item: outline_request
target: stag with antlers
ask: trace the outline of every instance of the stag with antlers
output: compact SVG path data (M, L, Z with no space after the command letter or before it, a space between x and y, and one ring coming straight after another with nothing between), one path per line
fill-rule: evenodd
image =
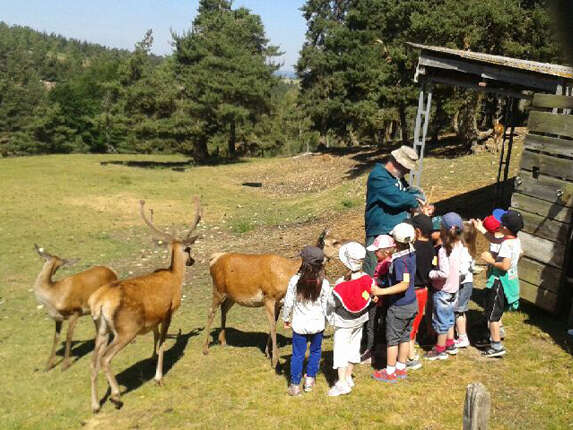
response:
M58 281L52 281L53 276L59 268L75 264L79 259L69 260L50 254L35 244L35 250L45 262L34 284L34 293L39 303L47 310L48 314L55 322L55 330L51 352L44 370L50 370L55 364L56 352L60 337L63 321L69 320L66 339L64 359L62 363L62 370L66 370L70 365L70 352L74 328L79 318L89 313L88 298L98 289L104 285L117 279L115 272L106 266L96 266L76 274L64 278Z
M92 363L91 378L91 400L93 412L98 412L101 406L97 394L96 381L100 366L105 373L111 390L110 400L120 408L121 404L119 386L110 366L113 358L119 352L138 335L153 331L154 337L153 358L157 358L155 381L160 385L163 374L164 343L173 314L179 308L181 301L181 290L185 272L185 265L190 266L194 263L191 253L191 246L199 236L192 235L201 218L201 210L198 198L195 198L195 216L188 233L183 239L179 239L156 228L151 220L146 217L144 210L145 201L140 201L140 214L146 224L151 230L155 238L163 241L170 247L171 257L170 267L166 269L159 269L149 274L111 283L98 291L90 298L89 303L92 316L96 324L97 333ZM112 334L113 340L109 341Z

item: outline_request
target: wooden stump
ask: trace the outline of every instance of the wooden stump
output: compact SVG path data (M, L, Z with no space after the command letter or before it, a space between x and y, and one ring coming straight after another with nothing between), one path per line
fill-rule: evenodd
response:
M467 386L463 418L463 430L485 430L488 428L488 424L490 412L490 406L491 402L489 393L483 384L479 383L472 383Z

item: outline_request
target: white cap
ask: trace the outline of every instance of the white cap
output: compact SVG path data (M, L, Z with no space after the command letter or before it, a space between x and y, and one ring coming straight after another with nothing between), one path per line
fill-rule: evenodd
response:
M391 236L387 235L380 235L375 238L375 239L371 245L367 247L367 251L374 252L380 249L389 248L396 246L394 240Z
M390 232L396 242L407 244L411 244L415 239L415 231L414 227L410 224L406 223L400 223L394 227L392 231Z
M348 242L340 247L339 252L339 257L342 263L349 269L354 272L355 272L361 269L363 261L366 255L366 250L363 245L357 242Z

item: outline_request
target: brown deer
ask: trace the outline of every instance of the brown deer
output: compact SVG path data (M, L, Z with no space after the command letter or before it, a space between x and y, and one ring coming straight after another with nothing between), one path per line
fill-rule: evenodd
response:
M493 130L494 149L494 153L499 153L500 149L500 140L503 136L504 130L504 126L500 123L499 119L494 119Z
M103 287L94 294L89 301L92 316L95 322L97 333L93 356L91 374L91 399L93 412L98 412L101 406L97 395L96 380L101 366L105 372L111 391L110 399L118 407L122 406L119 387L110 365L113 358L119 352L138 335L153 331L154 336L153 359L157 358L155 381L160 385L163 374L164 343L173 314L179 308L181 301L181 290L185 272L185 265L190 266L194 263L190 246L197 240L198 236L191 236L201 218L201 209L197 197L195 217L185 238L179 239L161 231L145 216L144 209L145 201L140 201L140 212L144 221L152 231L156 239L161 239L167 243L171 252L170 268L156 270L149 274L111 283ZM110 343L110 335L114 336Z
M71 343L75 326L80 317L89 313L88 298L98 289L104 285L117 279L115 272L109 268L102 266L97 266L64 278L58 281L52 281L53 277L59 268L75 264L79 259L67 260L50 254L35 244L35 249L38 254L45 262L34 284L34 292L38 301L47 310L48 314L55 322L55 330L52 347L45 369L46 371L54 367L57 347L59 342L63 321L69 320L66 339L64 359L62 363L62 370L66 370L71 365L70 358Z
M221 306L221 329L218 338L221 345L226 345L225 329L227 313L235 303L248 307L259 307L264 306L270 327L270 332L265 349L265 353L268 358L270 344L272 344L271 360L272 368L276 367L278 359L278 350L276 340L276 323L281 307L281 301L284 297L290 278L297 272L301 265L301 258L292 259L276 255L270 254L214 253L209 260L210 272L213 283L212 304L209 312L205 330L206 336L202 353L208 354L210 338L210 330L217 308ZM340 243L334 239L327 239L328 230L323 230L316 245L324 249L326 258L332 258L336 253L335 248L340 247Z

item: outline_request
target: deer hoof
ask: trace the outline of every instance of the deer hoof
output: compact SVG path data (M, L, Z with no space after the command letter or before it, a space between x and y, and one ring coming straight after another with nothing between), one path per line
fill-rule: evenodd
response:
M209 352L208 348L204 348L203 351L203 355L208 355L209 353Z
M110 401L115 405L116 409L120 409L123 405L123 403L120 398L119 394L115 395L113 395L110 397Z
M92 413L97 414L101 409L101 405L98 404L97 406L92 406Z
M62 372L68 369L71 365L72 364L68 361L64 361L62 364L61 369Z
M163 384L162 380L160 379L154 379L155 382L157 386L162 386Z

